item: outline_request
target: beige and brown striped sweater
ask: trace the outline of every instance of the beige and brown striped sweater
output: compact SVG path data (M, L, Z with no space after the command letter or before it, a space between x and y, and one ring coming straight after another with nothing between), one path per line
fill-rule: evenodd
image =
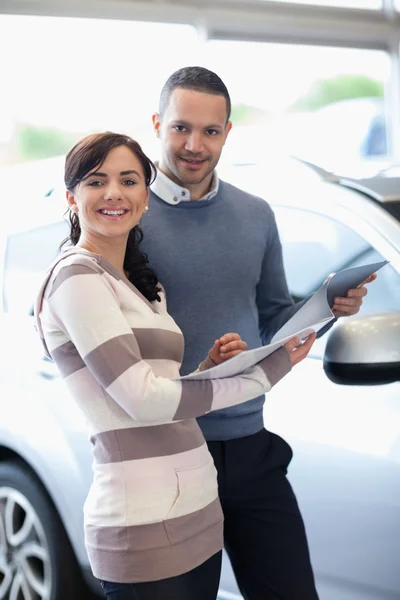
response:
M216 471L196 418L211 411L246 401L267 391L290 370L290 358L283 347L250 370L231 378L199 381L178 379L184 348L183 337L177 325L167 312L165 301L151 303L104 258L75 247L61 255L50 268L36 302L37 326L47 352L56 363L71 393L86 417L93 449L94 479L84 507L86 546L94 575L103 580L126 583L157 580L181 574L196 567L223 547L223 517L218 497Z

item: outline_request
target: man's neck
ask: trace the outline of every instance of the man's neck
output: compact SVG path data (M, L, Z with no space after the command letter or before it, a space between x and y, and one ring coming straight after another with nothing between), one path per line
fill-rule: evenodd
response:
M210 192L211 188L212 179L213 175L211 174L208 178L199 184L192 186L186 186L189 191L191 200L199 200L205 196L206 194Z
M205 196L206 194L210 192L212 184L214 172L207 176L204 180L197 184L186 184L181 181L174 176L170 171L161 164L157 164L157 168L167 177L176 184L190 191L190 199L194 201L199 200Z

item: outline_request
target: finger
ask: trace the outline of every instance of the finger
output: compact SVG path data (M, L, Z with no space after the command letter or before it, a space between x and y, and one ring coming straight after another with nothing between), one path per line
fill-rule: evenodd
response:
M345 317L352 316L358 314L360 307L333 307L332 311L336 318L337 317Z
M361 302L349 305L338 305L334 304L332 310L335 314L335 312L342 313L346 315L354 314L358 312L359 312L360 308L361 308L362 302Z
M358 288L349 290L347 296L348 297L365 297L368 293L368 289L364 286Z
M292 351L301 344L301 342L300 338L296 337L294 337L285 344L285 348L290 352Z
M304 342L296 348L293 350L293 354L297 356L306 356L311 347L315 339L315 334L312 335L314 336L308 336Z
M236 350L243 351L247 349L247 343L242 340L236 340L238 341L233 341L220 347L220 350L221 354L225 354Z
M324 282L324 284L328 282L335 274L335 272L333 272L329 274L326 278Z
M312 333L296 348L294 349L293 353L299 353L297 354L303 353L307 353L309 349L310 349L316 338L316 333Z
M307 338L303 344L294 350L290 353L291 361L293 366L305 358L308 354L316 338L316 333L313 333Z
M315 333L310 334L303 343L301 347L301 349L306 351L308 353L315 341L317 336L318 335L314 332Z
M225 333L219 340L222 346L232 341L241 339L239 334L237 333Z
M334 306L338 306L342 308L346 307L359 306L361 305L363 296L359 296L357 297L340 298L335 298L334 301Z
M359 298L346 299L350 301L346 302L334 303L332 310L335 314L335 311L341 313L345 315L352 315L358 313L363 303L363 299L361 297Z
M211 355L212 359L219 355L220 353L220 344L219 340L215 340L213 345L209 352L209 355Z
M360 287L364 285L372 282L376 280L377 279L377 275L378 274L374 273L370 276L357 287Z
M291 359L292 365L296 365L306 357L309 351L310 350L302 347L304 346L302 346L293 351L291 355Z
M242 353L242 350L235 350L237 351L233 351L226 354L223 354L221 357L224 361L229 359L232 358L232 357Z
M334 305L332 309L333 313L341 313L344 315L348 315L359 311L361 304L359 305L352 305L348 306L342 305Z

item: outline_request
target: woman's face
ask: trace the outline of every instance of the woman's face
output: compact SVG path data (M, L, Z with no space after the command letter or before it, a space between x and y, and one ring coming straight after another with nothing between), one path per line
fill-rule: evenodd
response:
M149 193L140 161L132 151L125 145L111 149L102 165L87 175L84 180L77 185L73 193L67 191L67 201L72 211L77 213L82 233L87 239L95 240L100 237L127 237L131 229L139 222L148 200Z

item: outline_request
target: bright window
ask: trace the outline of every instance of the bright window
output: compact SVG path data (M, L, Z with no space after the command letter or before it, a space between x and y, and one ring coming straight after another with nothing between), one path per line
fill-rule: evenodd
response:
M318 6L340 7L343 8L376 9L380 9L382 6L382 0L265 0L263 1L281 2L285 2L293 4L303 4Z
M164 82L173 71L188 64L198 64L198 34L192 26L111 20L17 16L0 15L0 71L1 93L0 130L0 188L10 207L17 203L21 210L18 220L5 217L0 224L0 232L42 224L63 213L65 205L63 182L64 155L76 141L88 133L108 130L128 134L137 139L149 156L156 160L160 146L153 132L151 117L158 109L159 93ZM46 210L37 210L38 202L46 198ZM49 196L53 188L58 192Z
M3 58L0 68L1 91L0 138L0 166L26 160L33 160L61 154L77 139L88 132L107 129L132 134L147 148L152 147L154 138L151 125L151 114L157 110L159 92L165 80L174 70L195 61L197 56L198 38L195 29L191 26L110 20L39 17L0 15L0 54Z
M219 73L227 85L232 97L234 126L224 150L226 161L233 163L257 162L269 152L295 155L330 170L339 171L343 174L365 175L387 165L388 155L384 101L384 88L390 69L389 56L383 51L261 43L212 40L207 44L205 61L209 67Z

